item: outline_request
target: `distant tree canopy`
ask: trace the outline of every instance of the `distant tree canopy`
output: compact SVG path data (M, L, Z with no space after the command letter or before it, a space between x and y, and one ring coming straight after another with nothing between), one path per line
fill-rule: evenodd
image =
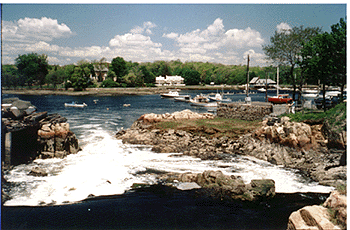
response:
M32 86L33 84L37 84L41 86L44 84L45 78L48 73L49 65L47 60L47 56L44 54L40 55L36 53L32 53L28 54L20 55L15 59L15 64L17 68L17 72L21 80L20 79L21 83L22 81L29 86Z

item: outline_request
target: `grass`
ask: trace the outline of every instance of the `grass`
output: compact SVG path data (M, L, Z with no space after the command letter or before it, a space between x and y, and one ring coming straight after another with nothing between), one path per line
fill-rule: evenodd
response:
M190 132L194 134L215 137L227 136L230 137L236 137L240 135L251 131L255 129L260 125L260 121L247 121L235 119L231 119L218 117L213 118L215 119L202 119L192 120L170 121L166 121L160 122L155 124L152 128L159 129L165 131L171 129L180 130L184 130Z
M347 103L342 103L324 112L307 112L309 113L298 112L294 114L288 114L287 116L291 118L291 121L301 122L308 121L314 121L318 123L323 123L326 121L337 131L341 131L346 130L346 107Z

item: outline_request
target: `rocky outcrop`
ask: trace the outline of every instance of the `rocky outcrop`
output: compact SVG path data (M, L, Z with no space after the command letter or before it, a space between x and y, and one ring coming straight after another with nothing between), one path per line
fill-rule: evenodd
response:
M152 129L148 119L145 123L143 118L148 116L142 116L142 118L135 122L130 129L122 130L117 133L116 137L123 140L123 143L151 145L154 152L171 153L179 153L200 158L204 160L209 159L222 159L232 154L249 155L272 163L290 168L299 169L313 180L319 182L324 185L336 186L345 184L346 180L346 168L345 151L340 149L327 149L327 140L323 137L320 124L316 124L312 126L302 123L290 122L288 118L276 119L268 119L263 122L261 127L251 134L242 135L237 139L230 138L225 136L219 138L213 137L217 131L214 129L195 127L186 130L174 129L161 130L159 129ZM203 135L197 135L200 130Z
M310 229L321 230L325 229L330 230L346 229L347 218L347 211L346 209L347 205L346 200L346 196L340 195L338 191L333 191L330 196L322 206L316 205L303 207L303 208L292 213L289 218L287 230L301 230Z
M206 192L211 196L222 199L239 199L245 201L260 201L269 199L275 196L275 182L269 179L253 180L248 184L246 185L240 177L224 175L221 171L205 171L202 173L190 173L176 174L172 173L163 175L160 178L161 180L171 182L177 181L187 183L195 183L199 185ZM190 186L195 187L194 184Z
M23 101L16 98L2 99L2 161L6 167L30 162L37 158L63 157L67 155L76 153L80 150L77 139L74 133L70 131L67 119L57 114L48 115L48 112L36 112L36 108L29 102Z
M75 154L80 150L79 146L78 141L74 133L70 131L68 122L66 124L66 119L57 114L55 114L47 117L39 122L40 128L38 131L39 153L40 153L38 157L43 159L48 158L57 157L62 158L69 154Z
M137 125L143 124L141 125L146 125L162 121L182 120L191 119L210 119L214 118L214 115L210 113L201 113L203 114L192 112L193 111L187 109L179 112L175 112L171 114L167 113L163 114L157 114L151 113L142 115L137 121L140 123Z

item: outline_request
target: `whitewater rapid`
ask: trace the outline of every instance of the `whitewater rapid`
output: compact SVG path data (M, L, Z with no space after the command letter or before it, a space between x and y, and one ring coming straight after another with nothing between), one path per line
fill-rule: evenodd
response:
M334 188L319 185L304 178L294 170L286 169L252 157L242 156L233 156L228 160L202 160L188 156L181 156L170 153L153 153L150 146L138 146L125 144L115 138L113 132L100 128L92 129L83 137L82 149L79 153L70 155L62 159L39 159L29 164L18 165L4 175L6 180L13 183L9 195L13 198L4 204L8 206L20 206L24 205L33 206L53 204L57 205L78 202L92 195L96 196L121 194L130 189L134 183L143 183L152 184L157 183L155 176L144 172L151 170L182 173L187 172L200 173L206 170L221 170L224 174L241 176L245 183L249 183L253 179L274 179L276 186L276 192L281 193L307 192L328 193ZM45 177L37 177L28 174L34 166L39 166L49 174Z

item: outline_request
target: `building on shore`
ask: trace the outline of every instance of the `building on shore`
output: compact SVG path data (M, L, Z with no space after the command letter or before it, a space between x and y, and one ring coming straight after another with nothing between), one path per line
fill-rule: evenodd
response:
M156 77L156 86L185 86L184 82L184 78L180 76L168 76L162 77L164 76L158 76L160 77Z
M276 84L276 82L270 79L260 79L260 77L254 77L249 83L250 87L257 88L266 87L266 83L267 85L267 87L275 86Z

